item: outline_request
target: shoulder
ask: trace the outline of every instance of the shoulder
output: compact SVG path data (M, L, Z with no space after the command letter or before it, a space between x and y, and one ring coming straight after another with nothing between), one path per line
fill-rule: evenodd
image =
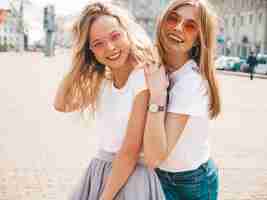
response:
M175 83L173 87L174 92L175 91L180 90L193 91L201 89L205 89L206 87L206 82L199 72L195 70L189 70L180 77L179 78Z
M140 67L137 68L132 71L131 78L133 80L145 79L145 75L144 68Z
M186 74L177 81L171 90L169 94L169 99L168 112L182 114L186 114L192 116L206 116L208 113L209 95L207 87L207 82L203 80L200 74L196 73L190 73Z
M145 76L144 68L137 68L133 70L129 81L130 82L130 86L132 90L133 90L135 95L136 95L144 90L148 89Z

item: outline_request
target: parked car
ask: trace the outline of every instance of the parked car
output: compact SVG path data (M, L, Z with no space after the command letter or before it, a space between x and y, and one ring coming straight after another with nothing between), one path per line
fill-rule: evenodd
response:
M237 67L236 63L238 63L241 67L241 63L244 62L238 57L221 56L215 61L215 63L216 69L227 70L235 70L236 66ZM240 68L239 66L238 68Z
M257 74L266 74L267 76L267 64L258 64L255 68L254 72Z
M240 67L240 71L243 72L244 72L248 73L249 71L249 64L248 66L247 62L244 62Z
M267 74L267 55L265 54L258 54L257 56L258 64L255 69L255 73L260 74Z
M241 66L245 64L246 64L246 60L244 59L240 59L240 60L234 63L233 66L232 70L235 71L241 71Z
M267 55L265 54L258 54L257 56L258 64L267 64Z
M258 74L267 74L267 55L265 54L258 54L257 57L258 64L257 65L254 72ZM249 66L246 62L242 64L240 68L240 71L249 73Z

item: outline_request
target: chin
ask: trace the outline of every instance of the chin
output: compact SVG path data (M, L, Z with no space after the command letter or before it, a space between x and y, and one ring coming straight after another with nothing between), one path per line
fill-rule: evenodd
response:
M177 45L173 44L174 45L170 45L166 48L169 49L167 51L174 53L174 52L178 54L180 53L184 54L188 52L190 50L188 50L182 46L181 45Z
M119 58L118 60L114 61L108 61L107 65L112 69L119 69L125 66L127 59L123 57Z
M168 45L166 49L167 49L167 52L174 53L175 52L179 53L181 50L181 48L176 45Z

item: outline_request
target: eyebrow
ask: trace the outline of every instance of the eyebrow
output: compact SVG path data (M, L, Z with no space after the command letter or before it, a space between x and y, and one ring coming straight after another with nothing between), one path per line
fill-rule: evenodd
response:
M97 38L92 41L90 42L93 43L94 43L102 39L103 38ZM119 32L119 30L113 30L109 33L107 34L110 35L114 33L115 32Z
M184 17L180 14L179 14L177 9L179 8L176 9L171 11L170 11L169 15L175 14L176 15L179 17ZM198 24L198 20L197 19L189 18L185 18L185 20L187 20L196 24Z

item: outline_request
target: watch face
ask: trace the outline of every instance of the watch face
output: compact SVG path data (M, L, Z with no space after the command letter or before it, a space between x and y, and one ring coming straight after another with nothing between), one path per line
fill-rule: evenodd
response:
M149 111L152 112L157 112L158 110L158 105L154 104L151 104L149 108Z

